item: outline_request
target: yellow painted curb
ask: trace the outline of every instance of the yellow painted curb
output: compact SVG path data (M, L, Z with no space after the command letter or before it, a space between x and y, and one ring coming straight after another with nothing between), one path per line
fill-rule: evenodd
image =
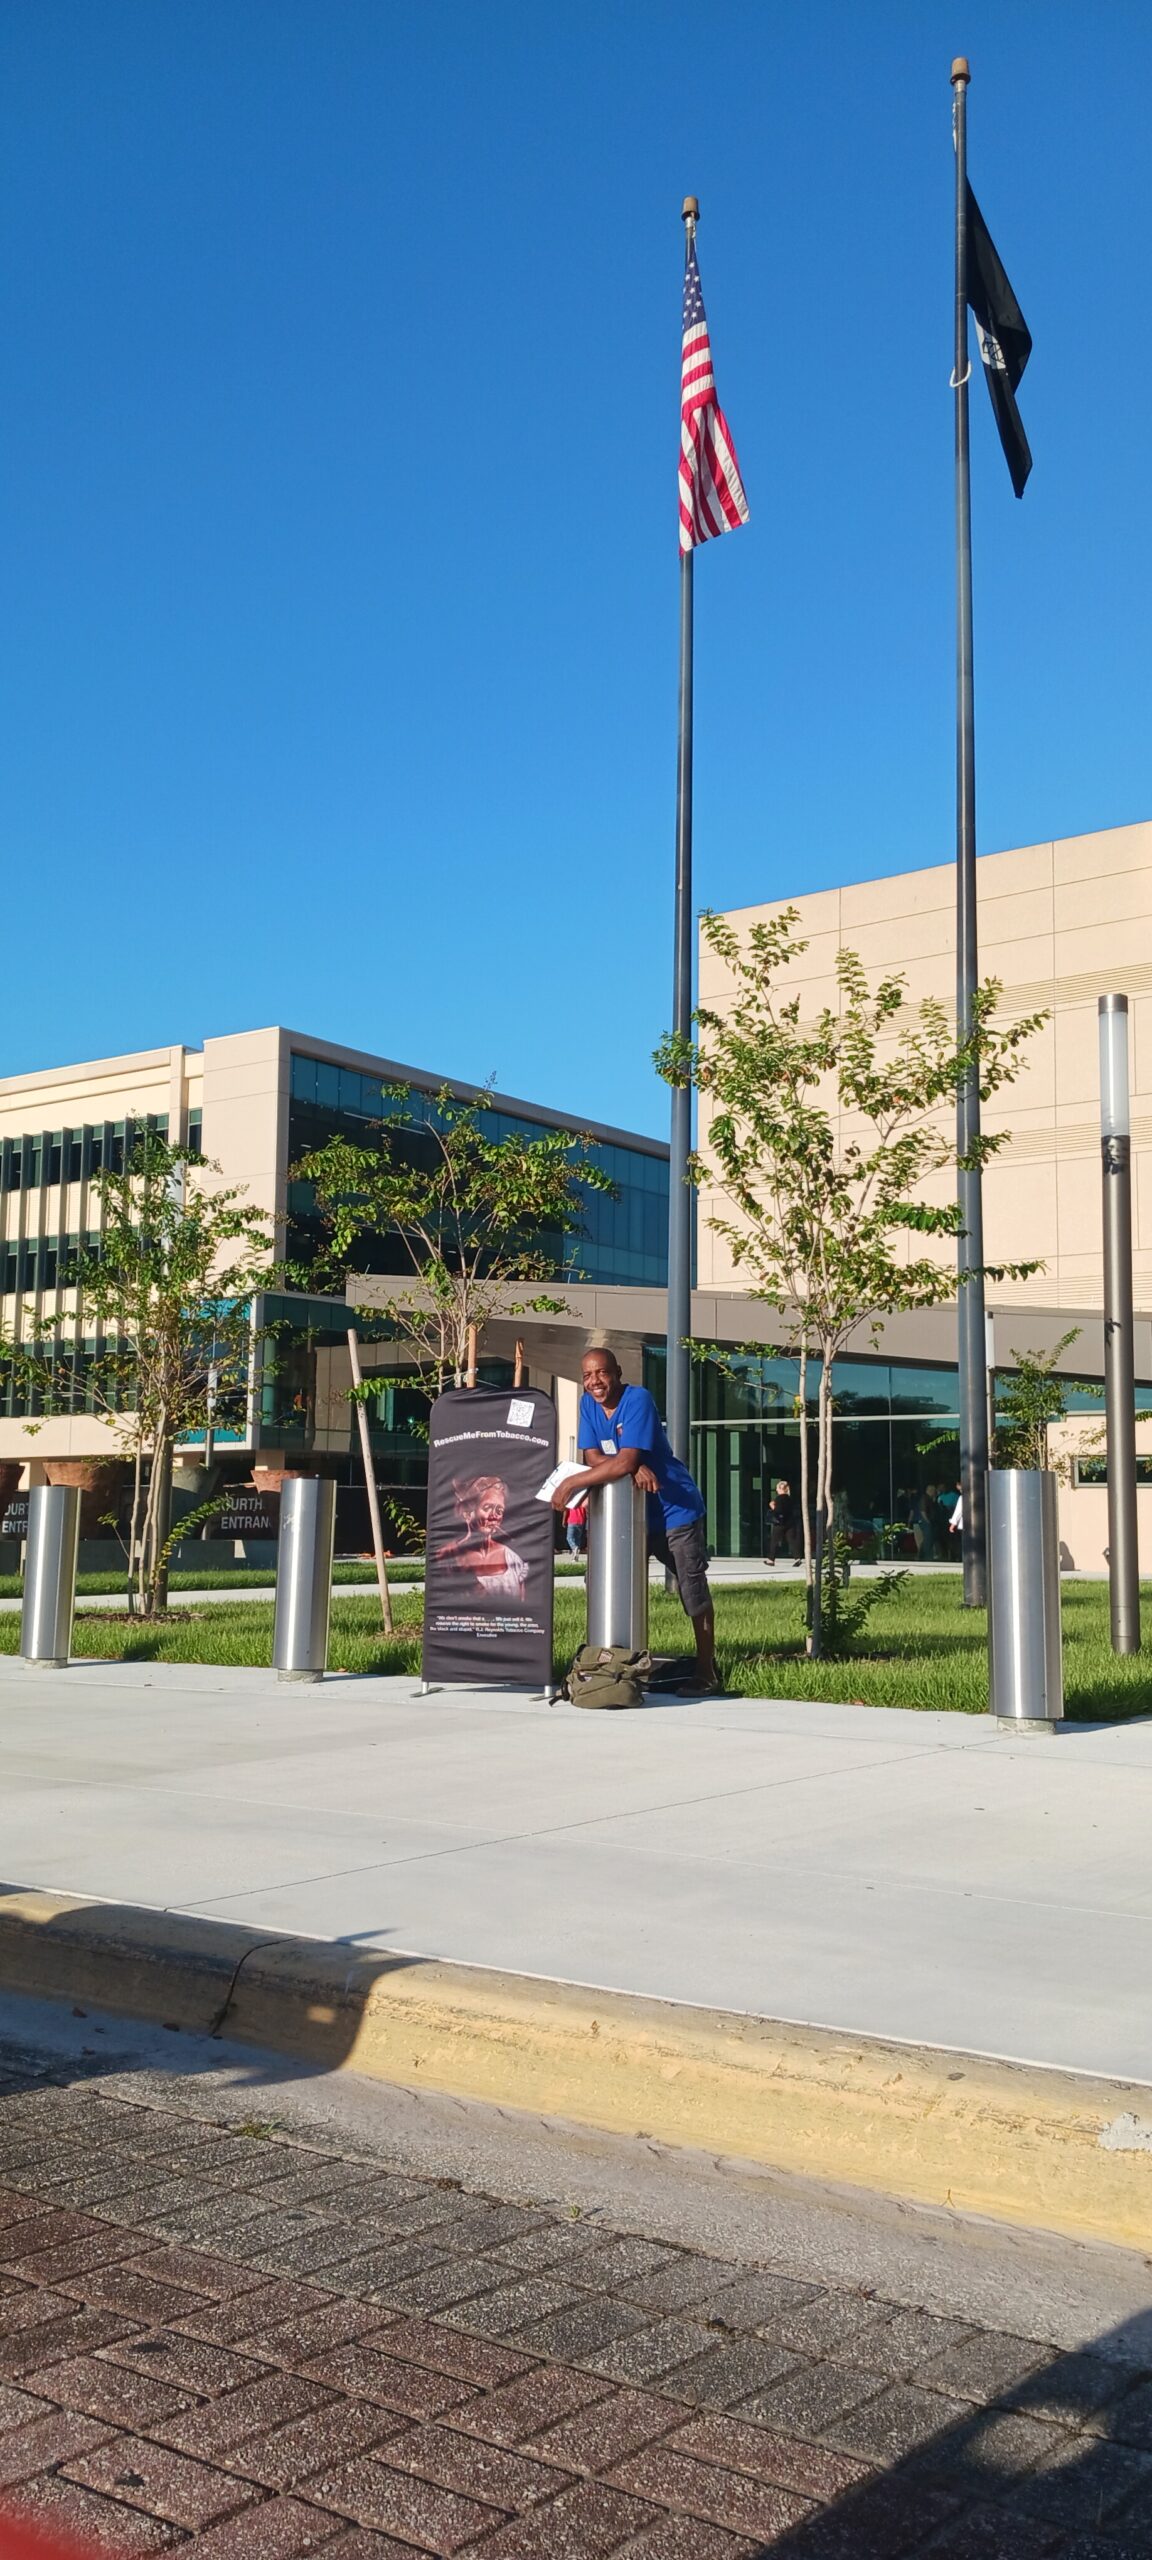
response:
M1152 2241L1152 2091L1140 2086L969 2057L405 1956L346 1949L197 1919L0 1889L0 1978L9 1989L79 2000L197 2032L227 2035L331 2070L344 2068L410 2088L422 2087L773 2166L790 2172L1093 2240L1146 2249Z

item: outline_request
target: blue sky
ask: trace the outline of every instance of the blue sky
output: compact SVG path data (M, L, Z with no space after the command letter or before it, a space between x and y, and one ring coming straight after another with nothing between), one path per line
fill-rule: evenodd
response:
M42 0L0 18L0 1073L276 1021L662 1135L666 1102L648 1060L669 1013L676 664L676 504L682 194L701 197L700 261L719 375L753 521L697 558L697 902L727 905L948 858L953 840L950 57L970 53L971 175L1036 340L1020 400L1036 461L1024 502L1014 501L981 382L973 386L980 849L1152 816L1149 446L1152 186L1144 127L1152 22L1141 0L1090 10L1031 0L782 5L773 0L589 0L578 10L451 0Z

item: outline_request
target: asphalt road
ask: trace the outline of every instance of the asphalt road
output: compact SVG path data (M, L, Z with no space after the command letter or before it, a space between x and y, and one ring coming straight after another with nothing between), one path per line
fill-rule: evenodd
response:
M1152 2538L1152 2277L1145 2259L998 2231L715 2162L355 2081L318 2079L266 2056L13 2000L0 2005L0 2495L35 2520L120 2552L151 2552L193 2537L214 2560L286 2560L318 2548L332 2560L412 2560L416 2553L630 2560L876 2560L932 2552L960 2560L1145 2560Z

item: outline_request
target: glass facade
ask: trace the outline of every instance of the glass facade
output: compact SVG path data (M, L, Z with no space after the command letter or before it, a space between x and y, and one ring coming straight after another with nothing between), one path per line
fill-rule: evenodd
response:
M21 1327L21 1302L38 1300L41 1313L51 1315L54 1294L74 1286L78 1259L100 1251L100 1230L92 1226L61 1234L56 1227L62 1207L91 1215L98 1209L98 1195L61 1203L60 1186L87 1183L104 1169L119 1173L131 1156L137 1133L145 1128L167 1137L168 1116L157 1114L7 1136L0 1143L0 1325L10 1333ZM51 1407L79 1414L98 1410L91 1380L93 1363L106 1346L93 1335L75 1343L65 1335L51 1355L57 1379ZM45 1396L16 1382L11 1362L0 1365L0 1415L14 1420L43 1413Z
M836 1362L833 1377L833 1498L842 1497L840 1517L856 1547L929 1562L956 1558L960 1545L946 1525L956 1500L959 1466L957 1373L955 1367L863 1357ZM799 1505L800 1477L797 1361L767 1353L732 1356L730 1369L702 1362L693 1374L693 1471L706 1500L709 1541L717 1554L766 1555L769 1551L769 1504L777 1482L785 1482ZM1063 1381L1068 1415L1100 1413L1102 1382L1084 1378ZM665 1364L663 1345L649 1345L645 1354L645 1380L663 1407ZM1077 1463L1077 1480L1084 1485L1106 1481L1103 1459L1085 1458ZM820 1363L812 1363L807 1380L806 1411L816 1418ZM1145 1405L1150 1389L1137 1385L1138 1402ZM810 1464L815 1460L815 1434L810 1437ZM1003 1374L997 1380L998 1396L1008 1381ZM1152 1482L1152 1460L1141 1461Z
M283 1448L291 1459L312 1450L317 1428L317 1354L346 1347L348 1317L344 1308L325 1298L268 1294L262 1301L260 1320L268 1338L263 1381L258 1394L258 1440L266 1447ZM384 1372L380 1374L378 1391L367 1407L376 1478L386 1507L393 1498L403 1514L422 1521L426 1509L428 1398ZM514 1371L510 1360L480 1357L477 1378L482 1386L511 1389ZM339 1480L358 1488L362 1472L358 1438L353 1436L346 1451L333 1454ZM370 1535L365 1514L361 1544L366 1546ZM362 1340L381 1339L361 1326ZM386 1540L392 1544L396 1525L385 1530ZM347 1408L340 1404L339 1420L346 1421ZM364 1355L366 1372L373 1364L371 1356Z
M144 1125L166 1136L168 1124L167 1116L152 1116L144 1123L122 1120L68 1129L5 1137L0 1143L0 1195L16 1192L33 1192L65 1182L84 1180L103 1169L122 1171L127 1146L136 1127Z
M557 1276L578 1277L595 1283L664 1286L667 1267L668 1173L667 1154L607 1139L590 1144L587 1156L613 1180L615 1195L585 1192L580 1232L554 1238ZM413 1133L396 1142L419 1148L421 1130L435 1115L434 1093L414 1086L404 1102L383 1099L380 1077L293 1052L288 1143L290 1165L337 1134L361 1145L384 1112L401 1114ZM298 1181L288 1186L289 1254L310 1262L319 1240L311 1187ZM514 1134L535 1137L557 1122L493 1107L480 1115L485 1133L496 1140ZM399 1238L379 1237L365 1266L383 1274L410 1268Z
M841 1520L856 1545L886 1553L942 1559L952 1552L947 1519L954 1505L959 1463L956 1369L860 1357L836 1364L833 1374L833 1495L842 1498ZM717 1554L768 1555L771 1525L768 1507L777 1483L786 1482L797 1507L800 1493L799 1370L794 1358L750 1355L736 1360L734 1376L707 1362L696 1373L693 1468L707 1504L709 1539ZM815 1418L820 1385L820 1363L812 1363L806 1380L806 1409ZM809 1442L810 1464L815 1458L814 1433Z

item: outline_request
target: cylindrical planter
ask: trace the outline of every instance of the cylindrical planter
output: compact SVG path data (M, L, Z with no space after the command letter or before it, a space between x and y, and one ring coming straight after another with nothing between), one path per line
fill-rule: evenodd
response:
M48 1485L78 1489L81 1495L80 1536L87 1539L107 1538L115 1533L107 1524L107 1514L116 1513L125 1476L125 1462L118 1458L46 1459L44 1471Z
M1057 1480L1051 1471L993 1470L988 1477L989 1582L989 1710L1004 1729L1051 1733L1063 1719L1063 1686Z
M587 1625L588 1645L645 1651L648 1639L648 1570L645 1498L630 1477L622 1477L588 1489Z
M68 1663L73 1619L82 1493L78 1487L45 1484L31 1488L24 1593L21 1621L21 1659L36 1666L59 1667Z
M276 1589L273 1665L282 1679L316 1681L323 1676L327 1663L335 1527L336 1487L333 1481L315 1477L292 1477L283 1484Z
M278 1494L288 1482L301 1478L308 1480L327 1474L332 1463L320 1457L314 1462L303 1458L295 1464L289 1459L283 1464L266 1464L258 1460L252 1463L250 1479L252 1485L264 1494Z

